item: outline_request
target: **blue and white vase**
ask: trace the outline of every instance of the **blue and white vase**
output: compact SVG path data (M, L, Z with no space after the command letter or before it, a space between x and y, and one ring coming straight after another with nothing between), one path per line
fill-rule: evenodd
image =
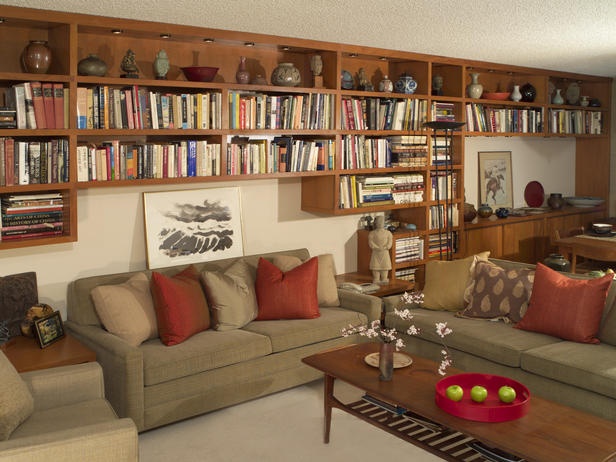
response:
M413 94L417 87L417 82L413 78L413 77L406 74L402 74L399 79L395 84L395 91L398 93L409 94Z

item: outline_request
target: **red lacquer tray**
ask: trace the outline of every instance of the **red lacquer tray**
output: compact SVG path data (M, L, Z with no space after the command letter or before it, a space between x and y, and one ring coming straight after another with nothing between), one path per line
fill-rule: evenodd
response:
M443 378L437 383L435 396L436 404L445 411L453 415L469 420L487 422L500 422L518 419L527 413L530 403L530 393L527 387L516 381L506 377L488 374L472 373L464 373ZM506 385L512 387L516 392L516 399L511 403L502 403L498 397L498 391L500 387ZM474 385L480 385L486 388L489 395L483 403L475 403L470 396L470 391ZM464 395L462 400L457 402L450 399L446 396L446 389L451 385L459 385L464 389Z

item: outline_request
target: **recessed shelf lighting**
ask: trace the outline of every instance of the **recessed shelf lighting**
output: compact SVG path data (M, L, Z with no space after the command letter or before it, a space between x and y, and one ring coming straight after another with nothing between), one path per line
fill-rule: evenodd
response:
M213 43L214 41L214 39L212 38L205 38L204 37L203 42L208 43Z
M255 45L255 43L253 42L246 42L245 41L244 46L249 47L254 47Z
M289 51L290 49L290 47L288 46L283 46L281 49L284 51Z
M123 33L123 30L121 29L114 29L110 32L115 35L119 35Z
M387 57L382 56L383 57L378 58L382 61L387 61Z
M6 22L8 20L5 18L0 18L0 24L2 24Z
M164 39L168 39L172 36L170 34L166 33L162 33L161 35L160 33L160 38Z
M358 56L357 53L351 53L350 52L349 57L354 58L356 58Z

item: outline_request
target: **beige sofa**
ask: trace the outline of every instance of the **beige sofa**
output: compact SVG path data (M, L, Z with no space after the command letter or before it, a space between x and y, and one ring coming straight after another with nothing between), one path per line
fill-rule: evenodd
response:
M0 352L0 372L2 393L0 400L0 461L14 462L44 460L69 461L138 461L138 447L137 428L129 418L119 419L104 397L103 377L101 368L96 362L48 369L18 374L10 364L4 353ZM8 439L2 440L8 434Z
M600 341L599 345L565 340L556 336L515 328L513 323L491 320L461 317L456 311L432 310L417 306L412 307L414 318L410 321L403 321L393 313L393 308L401 306L399 297L388 297L385 301L386 311L385 324L397 329L406 342L408 352L440 361L443 346L435 331L434 322L446 322L453 331L445 340L456 368L470 372L490 373L510 377L523 383L535 394L616 421L616 309L614 301L616 297L616 284L612 284L606 299L597 336ZM516 271L523 268L534 269L533 265L500 260L491 260L503 269ZM411 323L421 330L421 336L411 336L404 334ZM579 279L585 276L567 274L570 278ZM464 305L461 299L458 312L462 312Z
M94 287L124 283L138 272L102 275L74 280L68 288L68 310L67 329L95 352L104 372L107 398L120 416L132 418L140 431L146 430L315 380L320 376L319 372L302 364L301 358L322 350L359 341L357 337L342 337L341 330L350 324L357 325L379 318L381 311L381 299L336 289L333 268L328 283L333 285L340 306L319 306L320 316L314 319L298 319L253 321L240 328L224 330L207 329L176 345L166 347L159 338L149 339L135 347L104 328L97 314L91 294ZM307 261L310 256L306 248L229 259L196 264L196 269L202 274L206 271L228 272L240 259L255 270L260 256L271 262L278 257L289 257ZM155 271L166 274L174 274L185 267L173 267ZM324 274L319 258L319 285ZM152 277L151 271L145 271L148 277Z

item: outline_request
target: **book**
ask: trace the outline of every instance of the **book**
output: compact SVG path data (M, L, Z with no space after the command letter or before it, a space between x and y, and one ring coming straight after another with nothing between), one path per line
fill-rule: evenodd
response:
M30 82L25 82L16 86L22 86L24 90L24 96L26 120L26 128L31 129L35 129L37 128L35 112L32 92L32 88ZM44 108L43 111L44 114Z
M56 125L55 116L54 95L53 84L49 82L42 83L42 96L44 105L46 126L49 129L53 129L58 128Z
M43 129L47 128L46 122L45 111L43 96L42 86L41 82L35 81L29 83L30 87L32 96L32 102L34 110L35 119L36 123L36 127L30 127L33 128Z
M77 87L77 129L86 129L87 125L88 113L87 115L88 107L88 89L84 87Z

